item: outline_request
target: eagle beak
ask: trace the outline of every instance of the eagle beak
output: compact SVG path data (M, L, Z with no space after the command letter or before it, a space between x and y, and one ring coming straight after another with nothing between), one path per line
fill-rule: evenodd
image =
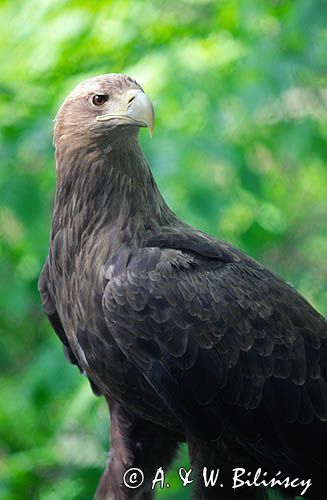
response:
M135 125L141 127L148 127L150 137L152 137L154 128L154 109L151 101L142 90L134 89L129 89L126 93L122 94L114 109L111 113L97 116L96 120L101 122L103 121L116 120L118 124L127 125Z

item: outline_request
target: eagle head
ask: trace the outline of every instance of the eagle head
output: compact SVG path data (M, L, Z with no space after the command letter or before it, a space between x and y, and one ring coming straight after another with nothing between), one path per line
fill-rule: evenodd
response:
M121 74L105 74L87 80L78 85L68 96L60 107L55 120L54 141L57 148L62 139L65 144L76 141L79 143L83 142L85 147L105 143L115 142L121 138L125 139L136 135L140 127L148 127L151 137L154 126L154 111L152 103L138 83L129 76Z

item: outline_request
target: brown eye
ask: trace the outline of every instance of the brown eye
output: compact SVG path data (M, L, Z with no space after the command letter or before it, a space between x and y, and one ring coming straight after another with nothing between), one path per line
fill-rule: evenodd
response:
M97 94L92 97L92 103L97 106L101 106L102 105L108 100L109 96L107 95L101 95Z

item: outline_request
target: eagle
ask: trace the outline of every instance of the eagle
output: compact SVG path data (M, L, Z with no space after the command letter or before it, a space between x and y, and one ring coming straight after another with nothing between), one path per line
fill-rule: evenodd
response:
M166 471L171 465L180 443L187 443L193 477L193 496L195 500L266 499L265 483L233 488L235 470L243 470L247 477L259 469L265 477L311 479L304 498L315 500L326 499L324 482L327 472L327 321L289 284L235 247L192 227L178 218L167 205L159 191L138 140L140 128L147 127L152 133L154 125L153 105L138 83L125 74L105 74L87 80L77 86L63 102L55 118L54 137L56 173L56 190L48 254L39 279L39 289L44 310L54 330L62 342L66 356L87 376L94 392L107 400L110 416L110 454L95 494L95 500L150 500L154 498L153 480L159 467ZM143 471L143 484L133 489L123 480L130 469ZM220 472L218 484L207 486L203 480L203 469ZM281 491L287 499L301 493L301 486L287 488L281 481Z

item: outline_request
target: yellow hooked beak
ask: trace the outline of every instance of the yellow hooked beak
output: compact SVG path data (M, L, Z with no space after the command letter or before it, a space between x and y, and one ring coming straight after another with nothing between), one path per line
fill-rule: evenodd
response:
M154 109L151 101L144 92L138 89L131 89L121 95L114 105L111 113L96 116L96 121L102 121L117 120L119 124L126 125L135 125L141 127L148 127L150 137L152 137L154 126Z

